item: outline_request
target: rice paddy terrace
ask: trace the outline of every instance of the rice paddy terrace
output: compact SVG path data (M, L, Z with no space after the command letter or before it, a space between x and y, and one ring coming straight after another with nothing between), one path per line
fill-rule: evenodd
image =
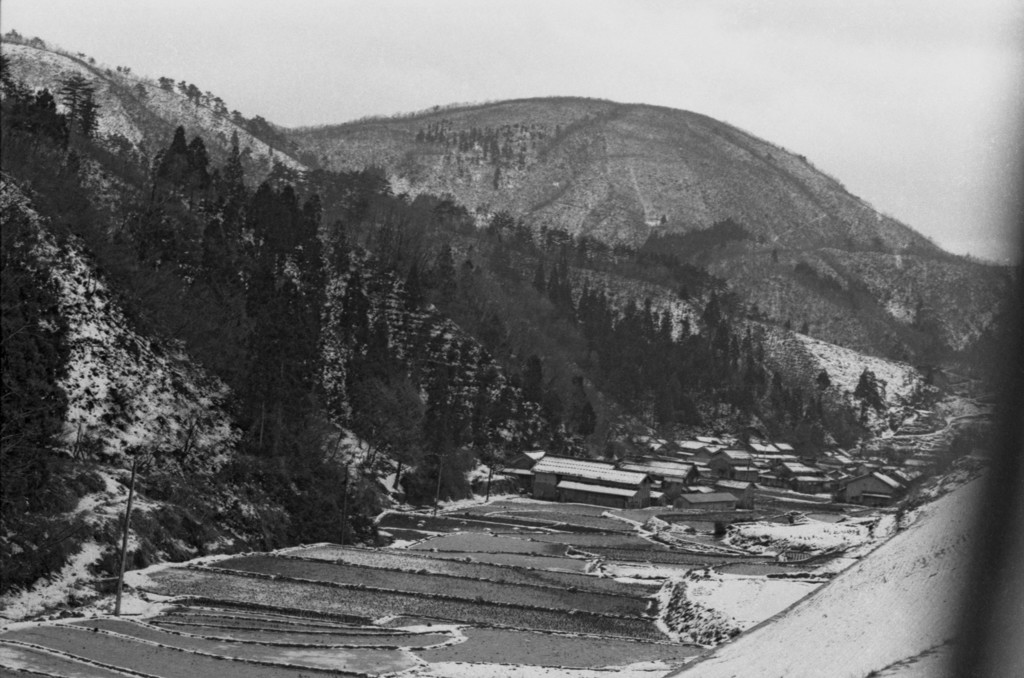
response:
M101 601L83 616L9 625L0 635L0 667L13 674L87 677L140 676L195 678L199 676L391 676L474 678L505 676L600 676L611 670L637 678L661 676L806 596L825 580L808 563L780 564L761 542L758 549L746 549L654 519L655 512L610 511L599 507L511 500L472 506L440 514L392 513L383 516L379 525L397 539L389 549L319 544L270 553L211 558L128 573L130 614L115 618L106 614L110 601Z

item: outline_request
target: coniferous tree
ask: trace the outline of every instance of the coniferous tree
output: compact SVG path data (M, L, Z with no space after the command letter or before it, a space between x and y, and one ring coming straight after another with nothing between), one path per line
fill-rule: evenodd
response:
M77 129L85 138L90 138L96 130L98 123L98 106L94 99L94 85L81 74L76 73L64 81L59 91L61 103L68 109L67 116L70 127Z

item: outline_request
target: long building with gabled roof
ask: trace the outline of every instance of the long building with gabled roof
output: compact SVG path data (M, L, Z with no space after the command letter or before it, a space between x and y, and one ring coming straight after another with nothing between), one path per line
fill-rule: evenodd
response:
M587 503L618 508L641 508L650 505L651 481L646 473L620 470L610 463L573 458L545 456L533 468L533 497L539 499L557 501Z

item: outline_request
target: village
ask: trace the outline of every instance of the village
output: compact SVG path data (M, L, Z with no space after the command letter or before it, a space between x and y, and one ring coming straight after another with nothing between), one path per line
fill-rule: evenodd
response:
M941 460L935 452L911 451L897 463L892 459L862 455L857 451L829 450L815 457L799 456L790 443L766 440L749 436L702 436L675 441L649 436L634 436L631 441L640 454L615 461L590 460L552 455L540 450L525 452L510 462L502 473L515 479L521 492L537 500L595 505L620 509L668 507L685 511L725 511L754 509L756 505L785 503L850 504L865 507L890 507L909 495L917 485L935 473Z

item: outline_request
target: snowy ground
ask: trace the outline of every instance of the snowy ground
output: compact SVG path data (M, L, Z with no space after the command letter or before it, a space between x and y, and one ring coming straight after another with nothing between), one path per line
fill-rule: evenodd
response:
M977 479L920 509L916 521L807 599L768 624L718 649L712 656L681 673L701 678L744 676L748 678L787 676L792 678L830 676L837 678L860 678L920 654L955 638L957 615L952 612L970 563L974 509L982 486Z
M776 554L791 550L804 551L813 553L836 549L845 549L864 544L871 539L873 519L837 523L830 523L812 520L793 525L768 522L757 522L733 526L725 540L729 544L755 552Z
M775 615L812 592L821 585L821 581L798 580L727 574L709 569L701 573L701 579L690 580L687 593L689 597L707 607L718 611L729 618L738 627L745 630Z

